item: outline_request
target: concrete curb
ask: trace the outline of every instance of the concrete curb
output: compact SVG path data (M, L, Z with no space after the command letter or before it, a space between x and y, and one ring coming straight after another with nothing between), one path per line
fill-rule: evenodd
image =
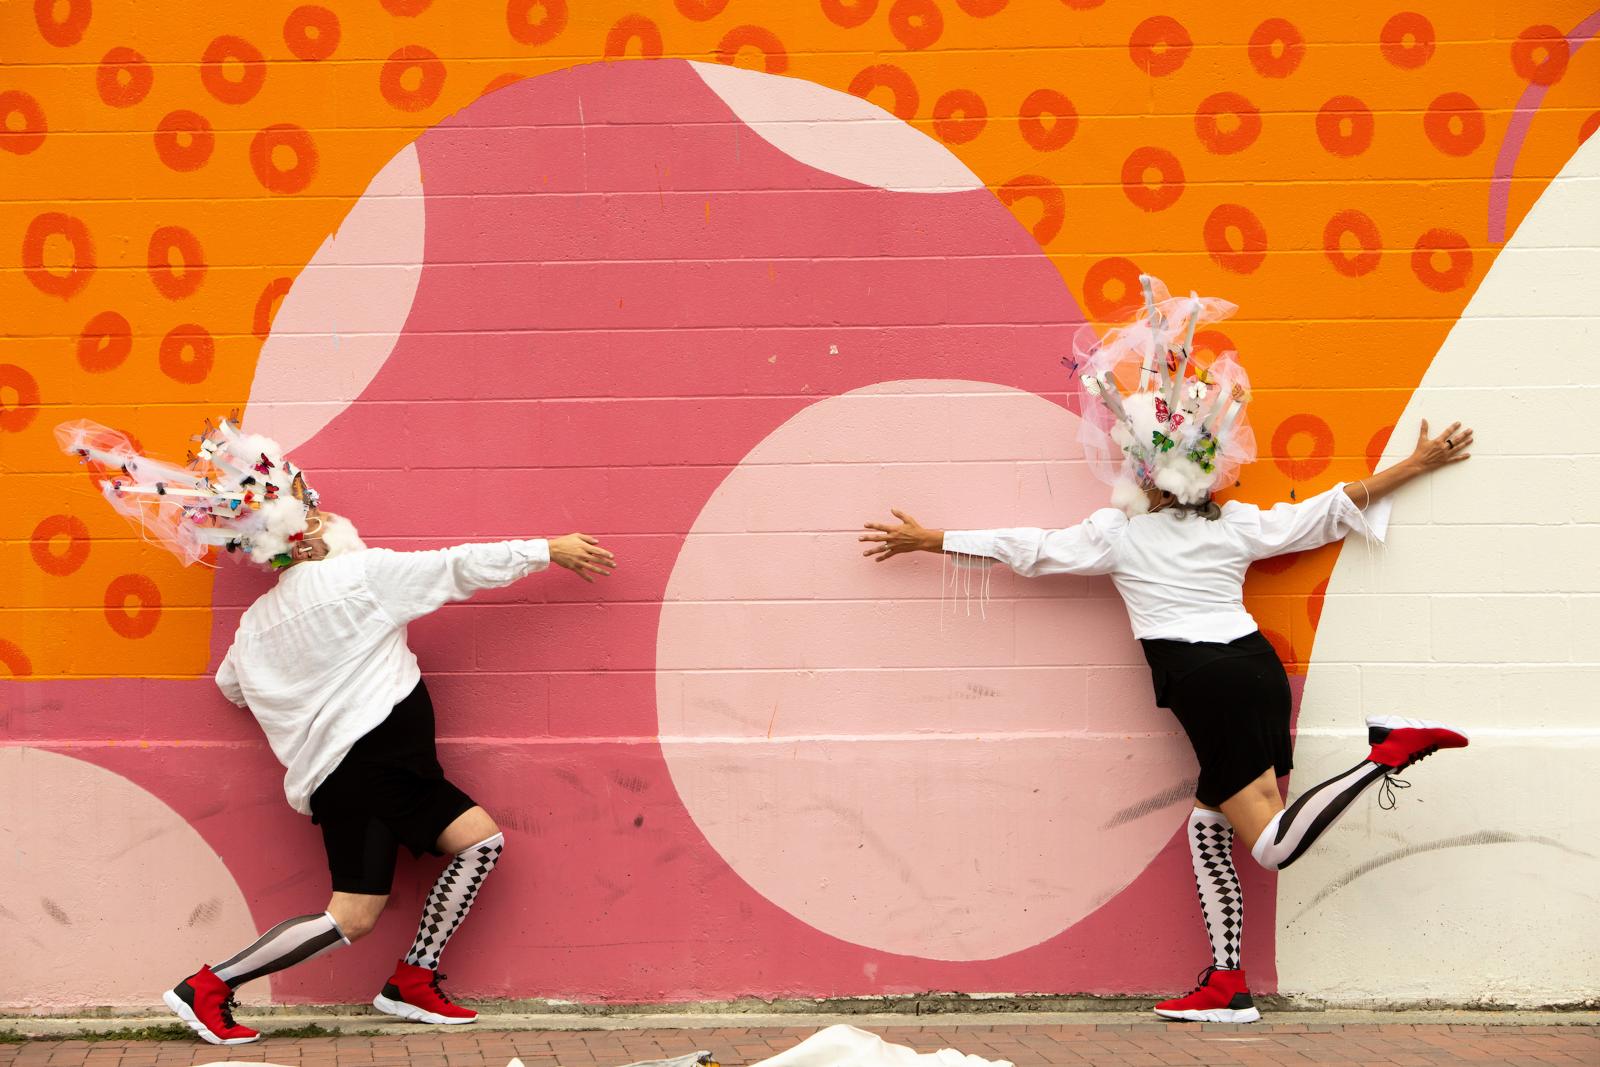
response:
M1141 1009L1009 1012L867 1013L636 1013L598 1015L500 1012L481 1014L473 1029L496 1031L603 1031L679 1029L700 1030L770 1028L811 1030L842 1022L869 1028L985 1028L1015 1026L1152 1026L1165 1029L1168 1024ZM1271 1012L1263 1019L1266 1023L1306 1030L1352 1025L1600 1026L1600 1011L1492 1011L1419 1009L1399 1011L1337 1010ZM424 1030L373 1011L323 1012L279 1009L241 1011L241 1019L261 1027L267 1037L275 1029L292 1029L314 1025L336 1033L417 1034ZM52 1039L169 1024L175 1020L167 1013L131 1013L115 1015L33 1017L11 1016L0 1018L0 1032Z

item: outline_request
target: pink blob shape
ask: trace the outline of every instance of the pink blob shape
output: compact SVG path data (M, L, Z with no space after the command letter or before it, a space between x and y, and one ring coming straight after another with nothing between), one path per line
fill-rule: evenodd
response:
M407 320L421 269L424 245L424 194L415 146L406 146L379 172L334 235L327 238L286 294L258 360L245 418L248 431L272 436L289 452L311 437L356 399L389 357Z
M674 569L662 611L657 679L663 750L681 798L714 847L752 886L796 916L841 939L891 952L951 960L995 958L1032 946L1070 926L1131 882L1168 839L1183 800L1173 800L1168 816L1112 826L1116 812L1140 800L1152 781L1180 782L1194 775L1194 760L1152 701L1148 678L1119 600L1106 579L1023 582L994 573L988 603L940 597L940 561L927 557L881 565L862 559L854 528L892 503L937 525L1062 525L1096 506L1106 492L1082 462L1041 461L1042 446L1076 440L1076 416L1032 394L971 382L922 382L870 387L816 403L775 430L725 479L695 523ZM955 572L963 593L986 576Z
M24 1011L112 1005L141 1005L196 968L195 957L220 959L256 936L249 908L228 869L184 816L124 777L68 756L21 745L0 749L0 828L0 939L8 947L5 971L0 981L0 1009ZM249 1002L265 1001L267 988L263 982L242 993Z

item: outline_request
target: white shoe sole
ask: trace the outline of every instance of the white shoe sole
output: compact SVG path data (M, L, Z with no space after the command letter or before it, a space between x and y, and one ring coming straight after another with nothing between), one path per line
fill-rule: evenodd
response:
M1158 1015L1168 1019L1183 1021L1226 1023L1253 1023L1259 1021L1261 1017L1258 1009L1251 1007L1244 1009L1218 1009L1200 1010L1190 1009L1178 1011L1159 1009L1153 1009Z
M201 1022L187 1003L172 990L163 993L163 1000L170 1010L192 1029L203 1041L215 1045L237 1045L254 1042L260 1039L260 1034L249 1037L224 1039L217 1036Z
M443 1016L437 1013L430 1012L402 1001L396 1001L379 994L372 1001L374 1007L383 1012L407 1021L436 1025L461 1025L475 1022L476 1016L464 1018Z
M1384 716L1368 716L1365 723L1369 728L1374 727L1392 730L1411 729L1441 729L1467 736L1464 732L1448 724L1431 720L1412 719L1391 715Z

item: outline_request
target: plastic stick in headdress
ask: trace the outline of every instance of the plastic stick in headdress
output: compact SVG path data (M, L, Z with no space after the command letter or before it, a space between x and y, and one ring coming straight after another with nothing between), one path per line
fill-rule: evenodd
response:
M1193 341L1202 305L1197 295L1191 291L1184 338L1177 350L1177 362L1166 391L1167 402L1170 408L1175 408L1181 403L1180 389L1184 382L1192 349Z
M187 565L199 561L218 546L232 552L243 550L254 562L282 567L289 562L288 547L304 535L318 497L272 439L241 433L233 422L224 418L198 436L199 450L184 468L140 454L127 435L84 419L58 425L55 435L63 451L79 457L98 474L105 475L99 486L109 504L139 527L146 538L161 544Z
M1153 367L1164 383L1165 377L1165 347L1159 345L1160 329L1159 313L1157 309L1153 289L1154 277L1142 273L1139 278L1144 298L1145 314L1150 333L1149 348L1149 363L1142 365L1137 391L1143 392L1148 388Z
M1220 439L1226 437L1232 429L1237 418L1242 412L1247 401L1247 396L1242 386L1235 383L1230 390L1226 408L1215 429L1215 436Z

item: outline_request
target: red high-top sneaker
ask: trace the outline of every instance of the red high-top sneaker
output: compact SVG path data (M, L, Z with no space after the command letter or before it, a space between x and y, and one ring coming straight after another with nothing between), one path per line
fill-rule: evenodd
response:
M1397 716L1374 716L1368 718L1369 742L1372 746L1368 759L1372 762L1388 766L1400 771L1440 749L1468 747L1469 741L1465 735L1441 723L1425 720L1409 719Z
M233 1045L254 1042L260 1038L259 1032L236 1023L231 1012L236 1005L231 988L211 972L208 966L203 966L199 971L162 995L169 1008L205 1041L215 1045Z
M372 1002L379 1010L406 1020L432 1024L452 1025L470 1023L476 1019L477 1013L452 1002L439 986L444 976L432 969L409 964L401 960L380 994Z
M1162 1002L1153 1007L1155 1012L1165 1018L1189 1021L1232 1023L1252 1023L1261 1019L1247 988L1243 969L1224 970L1208 966L1198 977L1199 987L1186 996Z

